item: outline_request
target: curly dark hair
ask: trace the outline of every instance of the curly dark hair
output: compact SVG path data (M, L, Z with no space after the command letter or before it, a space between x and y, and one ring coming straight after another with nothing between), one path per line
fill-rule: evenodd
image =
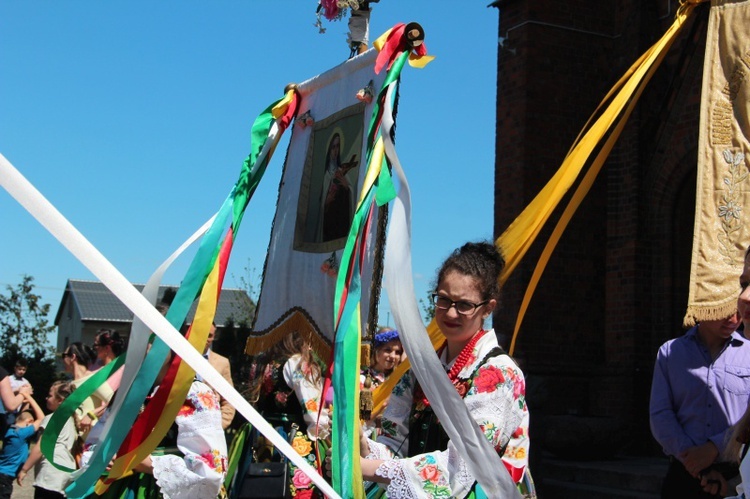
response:
M455 271L472 277L478 280L483 300L495 299L499 301L500 293L499 276L505 265L505 261L492 243L485 241L467 243L455 250L445 261L438 272L435 288L437 288L448 272Z

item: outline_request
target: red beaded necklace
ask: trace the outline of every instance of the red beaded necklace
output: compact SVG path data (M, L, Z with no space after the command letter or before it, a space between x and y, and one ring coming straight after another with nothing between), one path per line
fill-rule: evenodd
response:
M450 381L455 387L458 375L472 358L473 351L476 344L486 332L484 329L480 329L463 348L457 357L453 365L447 374ZM426 407L430 405L430 404L421 387L422 386L417 385L415 393L415 399L421 402ZM442 355L443 351L447 348L447 344L444 344L438 352L438 356Z

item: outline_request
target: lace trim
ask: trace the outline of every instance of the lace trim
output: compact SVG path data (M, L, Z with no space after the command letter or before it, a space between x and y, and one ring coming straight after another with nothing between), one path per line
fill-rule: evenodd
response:
M454 470L455 480L462 485L463 488L470 489L475 481L475 478L468 468L466 463L453 448L453 452L449 452L449 459L448 461L449 469Z
M388 447L384 445L377 442L372 441L368 443L369 447L369 453L366 457L366 459L381 460L392 460L394 456Z
M401 498L411 498L418 497L417 491L413 489L409 481L406 476L399 460L389 460L383 462L375 471L375 475L391 480L386 489L388 497Z
M186 468L183 459L177 456L169 455L164 456L152 456L153 474L160 491L165 499L203 499L216 497L220 489L220 484L217 485L213 480L209 482L205 481L197 481L191 480L186 477Z

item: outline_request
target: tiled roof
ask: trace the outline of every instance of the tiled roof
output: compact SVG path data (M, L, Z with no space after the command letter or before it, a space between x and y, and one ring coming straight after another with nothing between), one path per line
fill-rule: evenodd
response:
M66 300L73 300L75 307L79 310L82 321L92 321L133 322L133 313L100 282L69 279L54 323L58 324L64 309ZM244 315L246 310L254 309L252 301L245 291L240 289L223 288L218 305L215 318L216 325L220 327L224 325L230 317L238 318ZM176 290L178 286L160 286L157 302L162 300L165 290L170 288ZM190 322L195 312L196 303L194 303L188 315L188 322ZM141 291L145 285L135 284L136 289Z

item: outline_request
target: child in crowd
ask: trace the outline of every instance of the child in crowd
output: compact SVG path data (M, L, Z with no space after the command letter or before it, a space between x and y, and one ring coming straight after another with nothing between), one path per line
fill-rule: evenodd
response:
M0 499L10 499L13 489L13 482L20 467L27 459L29 452L29 442L37 431L44 417L43 411L30 394L24 394L24 404L28 404L34 411L33 415L27 411L22 412L17 416L14 424L9 427L3 440L3 446L0 452Z
M24 377L27 371L27 365L26 361L22 359L18 359L14 366L14 372L8 377L10 382L11 388L14 394L18 394L21 387L26 386L32 387L28 380ZM14 411L8 411L8 420L9 424L13 424L15 417L23 411L31 409L28 403L24 402Z
M25 477L30 469L35 465L34 499L61 499L65 497L64 490L70 480L69 473L59 470L43 456L40 447L41 435L30 449L28 457L17 475L17 482L21 487ZM59 434L54 449L54 460L56 464L72 469L78 468L73 453L74 447L77 443L78 433L72 417L65 424ZM51 411L42 421L40 425L42 432L50 420L52 414L72 392L74 387L70 382L58 381L51 386L47 398L47 408Z

